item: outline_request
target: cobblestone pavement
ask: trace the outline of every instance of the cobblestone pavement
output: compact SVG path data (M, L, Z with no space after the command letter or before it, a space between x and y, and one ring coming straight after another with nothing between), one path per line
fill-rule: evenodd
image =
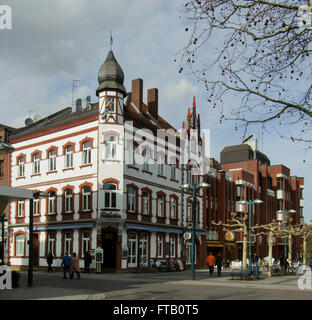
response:
M27 272L22 272L20 287L9 290L0 290L0 300L24 300L28 299L61 300L138 300L144 299L149 300L217 300L221 299L232 300L285 300L312 300L312 290L302 290L298 288L298 276L289 275L281 277L263 278L259 280L232 280L229 270L225 270L220 278L214 274L211 278L207 269L196 270L196 280L190 280L190 271L171 273L137 273L107 274L81 274L81 280L62 279L62 272L49 273L43 272L34 272L34 282L33 287L27 287Z

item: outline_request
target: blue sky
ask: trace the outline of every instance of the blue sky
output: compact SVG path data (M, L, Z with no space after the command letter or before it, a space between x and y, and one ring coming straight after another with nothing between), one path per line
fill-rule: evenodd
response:
M179 65L174 60L179 52L186 44L188 34L184 29L187 24L182 15L184 0L167 1L163 0L148 1L144 0L30 0L26 1L14 0L5 0L3 4L10 5L13 13L13 30L0 30L0 115L0 123L17 127L23 126L25 118L37 114L43 117L72 105L72 83L74 79L82 80L75 92L75 98L91 95L92 101L96 101L95 91L97 87L97 73L109 50L109 34L112 29L114 42L113 47L114 54L125 73L125 88L131 92L131 79L142 78L144 81L144 97L148 88L158 87L159 91L159 113L179 130L187 114L187 108L192 105L193 95L196 95L197 107L201 115L201 127L211 129L211 156L219 160L219 154L225 145L240 144L244 131L234 131L235 124L231 122L220 124L218 112L210 107L207 102L206 92L188 72L178 73ZM255 133L259 140L259 149L269 157L272 164L283 164L291 169L291 174L305 177L305 208L304 212L306 223L312 219L312 202L309 198L309 191L312 187L311 154L305 152L304 146L284 140L267 125L263 135L260 127L255 127L245 134Z

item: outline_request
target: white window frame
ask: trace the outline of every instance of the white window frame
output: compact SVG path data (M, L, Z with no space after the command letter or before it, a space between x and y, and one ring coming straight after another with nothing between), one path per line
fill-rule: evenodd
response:
M115 160L117 157L117 148L118 136L113 134L110 134L105 136L105 159L111 160Z
M162 234L158 234L157 237L157 257L159 258L163 258L164 254L164 235Z
M175 219L176 219L176 213L177 203L177 199L175 197L171 197L170 200L170 218Z
M170 256L171 258L175 258L176 256L176 236L172 235L170 237Z
M16 237L16 256L24 256L25 254L25 236L22 234L18 234Z
M148 234L146 233L141 233L143 234L139 234L140 238L139 249L140 253L139 256L140 262L139 260L139 265L145 267L148 265Z
M48 163L49 163L48 167L48 171L56 171L56 151L55 149L51 149L48 154Z
M39 211L39 201L41 200L37 199L34 199L33 202L33 206L34 216L39 216L40 212Z
M146 215L149 215L150 203L150 193L146 191L143 191L142 196L142 213Z
M90 186L84 186L82 189L82 201L81 206L82 204L82 211L90 211L91 209L91 190ZM89 188L88 192L87 190L86 192L86 188Z
M33 174L39 174L40 172L40 155L39 153L35 153L33 156Z
M25 175L25 157L23 156L19 158L18 161L18 176L20 177L24 177Z
M115 208L113 209L117 208L117 186L115 183L111 182L107 182L104 186L104 208L108 209ZM105 186L108 186L106 185L111 185L115 186L115 189L108 190L106 189L105 191ZM115 203L115 206L112 206L113 202L114 199ZM105 201L108 199L108 206L106 206L107 202ZM108 198L107 197L108 195Z
M66 189L64 193L66 194L64 194L65 200L65 213L71 213L73 210L72 206L73 194L73 190L71 189ZM70 193L67 192L70 191Z
M50 252L54 255L55 255L55 251L54 253L55 247L55 235L51 233L48 233L48 253Z
M56 212L56 193L53 191L52 190L49 194L48 201L48 214L55 214ZM54 196L50 196L51 193L54 193Z
M128 267L137 267L138 249L137 243L138 239L138 237L137 233L130 233L128 239Z
M128 187L128 193L127 191L128 197L128 206L127 211L130 212L135 212L136 210L136 192L135 188L131 187ZM130 193L130 190L133 190L133 193Z
M72 235L72 233L65 233L64 240L64 252L68 252L68 253L70 256L72 252L71 251ZM70 237L67 236L70 235Z
M82 254L84 257L85 252L89 251L90 247L90 233L88 232L83 232L82 235Z
M189 265L191 264L192 260L192 243L191 241L187 241L186 244L186 264ZM195 261L194 261L196 265L196 242L195 244Z
M82 155L82 164L84 165L91 164L91 142L92 141L88 140L84 142L82 146L83 150Z
M24 201L18 201L17 205L18 207L17 212L17 216L20 217L25 217L25 205Z
M187 221L192 221L193 202L192 201L188 201L187 204Z
M165 202L164 195L158 195L157 198L157 205L158 203L157 210L157 217L162 217L162 219L165 215L164 216L165 210L164 211L165 207Z
M72 168L73 166L73 147L72 145L68 145L65 149L65 168Z
M144 149L142 153L143 159L143 170L148 171L149 171L148 155L148 153L147 149Z

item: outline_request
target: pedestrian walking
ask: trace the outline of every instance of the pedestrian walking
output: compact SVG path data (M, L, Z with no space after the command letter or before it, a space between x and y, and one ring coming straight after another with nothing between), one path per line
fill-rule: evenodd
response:
M49 252L48 256L47 256L48 272L51 272L52 274L52 270L53 258L54 258L52 252Z
M63 267L64 275L63 279L67 279L67 272L69 275L70 278L70 270L71 262L71 258L68 254L68 252L65 252L65 254L62 259L61 267Z
M216 263L218 271L218 275L219 277L221 276L221 272L223 264L223 259L221 255L221 253L218 253L218 254L216 258Z
M90 265L92 262L92 257L90 253L88 252L90 251L86 251L84 257L84 261L85 271L83 272L88 273L89 273L89 269Z
M80 279L80 275L79 260L76 256L76 252L75 254L74 252L71 258L71 277L69 278L74 279L74 274L77 273L77 278Z
M281 270L284 276L285 275L287 274L287 269L288 263L286 257L282 256L280 259L280 264Z
M209 269L210 275L211 277L214 270L214 266L216 261L216 259L211 251L210 254L207 256L206 261L207 264Z

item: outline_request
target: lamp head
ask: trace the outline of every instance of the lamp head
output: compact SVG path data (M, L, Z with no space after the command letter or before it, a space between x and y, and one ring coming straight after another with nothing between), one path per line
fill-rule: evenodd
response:
M259 199L255 199L254 202L255 204L259 204L263 203L263 201Z
M203 182L201 183L200 183L199 187L205 189L209 188L211 185L207 183Z
M188 191L192 189L192 188L190 184L183 184L181 187L182 190L184 191Z

